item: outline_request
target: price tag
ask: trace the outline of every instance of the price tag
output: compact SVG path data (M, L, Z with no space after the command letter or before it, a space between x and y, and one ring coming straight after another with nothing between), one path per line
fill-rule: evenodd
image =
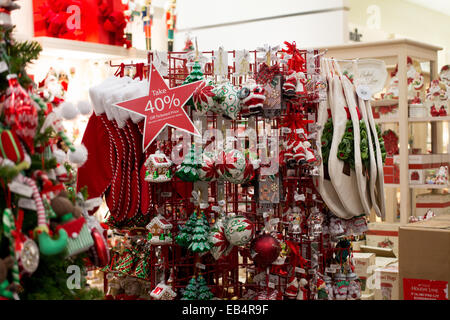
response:
M10 184L9 182L8 186L10 190L11 191L22 196L29 198L32 196L33 190L32 188L27 185L26 185L14 180Z
M358 85L356 89L356 90L358 97L364 100L370 100L372 93L370 87L366 85Z
M85 209L89 211L90 210L95 209L93 208L101 206L103 199L99 197L95 198L93 198L85 201L84 204Z
M276 218L269 220L269 222L271 225L275 225L279 223L280 219L279 218Z
M53 170L49 170L47 173L48 178L51 180L55 180L57 179L56 175L55 170L51 169Z
M336 269L335 268L327 267L325 270L326 273L336 273Z
M257 283L263 281L264 281L265 277L265 273L264 272L260 272L262 273L259 273L253 277L253 281Z
M330 268L339 269L340 269L340 265L338 264L330 264Z
M275 289L275 284L271 282L269 282L268 285L269 288Z
M32 210L36 211L37 210L36 205L34 201L35 200L24 198L20 198L18 202L18 206L25 209Z
M197 263L196 266L201 269L206 269L206 266L205 265L201 263Z
M290 128L286 127L282 127L281 129L281 133L284 134L292 133L291 132L292 130Z
M162 192L161 195L162 197L166 197L167 198L172 196L172 192Z
M5 61L1 61L0 64L0 73L2 73L8 70L8 66Z
M266 148L266 144L264 143L258 143L257 146L258 149L265 149Z
M277 283L279 281L279 277L275 275L269 275L269 283Z
M315 274L316 272L316 270L314 269L309 269L308 272L310 274Z
M303 268L297 267L295 268L295 272L300 273L305 273L305 270Z

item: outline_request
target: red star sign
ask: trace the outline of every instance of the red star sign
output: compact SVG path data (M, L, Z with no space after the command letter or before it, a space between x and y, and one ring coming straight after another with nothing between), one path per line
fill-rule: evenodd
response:
M116 103L115 106L141 115L145 117L143 147L144 152L167 125L168 126L182 130L194 135L199 136L201 135L187 114L183 107L192 95L196 88L200 85L201 81L199 81L173 88L169 88L156 68L151 64L149 95L131 100Z

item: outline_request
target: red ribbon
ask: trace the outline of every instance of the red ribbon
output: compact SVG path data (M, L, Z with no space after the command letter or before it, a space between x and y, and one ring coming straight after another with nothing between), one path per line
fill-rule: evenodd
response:
M293 267L300 265L301 268L304 268L304 265L307 264L308 261L301 256L300 253L300 249L299 245L295 243L288 240L286 242L287 245L290 249L294 256L293 255L293 259L291 259L291 263Z
M124 77L125 66L124 63L121 63L120 67L119 68L115 73L114 75L122 78L123 77Z
M24 214L23 210L19 209L17 218L15 222L15 230L11 230L13 231L11 233L15 240L15 252L20 251L21 247L21 245L26 239L24 235L21 231L22 227Z
M136 66L136 73L134 77L134 79L139 78L141 80L143 79L144 73L144 63L137 63Z
M292 55L292 58L288 60L288 66L289 70L293 70L296 72L306 72L306 62L304 58L302 57L300 52L296 47L296 43L295 41L291 43L290 43L286 41L284 43L287 47L287 49L282 49L282 53L283 52L289 55Z

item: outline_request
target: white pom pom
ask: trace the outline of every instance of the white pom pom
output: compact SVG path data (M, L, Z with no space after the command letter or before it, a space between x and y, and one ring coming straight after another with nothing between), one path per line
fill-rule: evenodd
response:
M86 162L88 155L88 153L86 148L84 145L80 145L75 147L76 149L74 152L70 151L68 153L69 161L73 163L79 165L77 166L81 166Z
M59 108L60 108L60 113L63 118L67 120L72 120L76 118L78 116L79 112L77 108L70 102L63 102Z
M79 111L82 115L86 115L90 114L92 110L92 106L91 105L88 101L84 100L82 100L77 103L77 107Z
M55 149L53 152L53 156L56 158L57 162L57 163L61 164L65 162L67 158L67 156L65 152L63 150L59 149Z
M26 162L30 164L30 166L32 162L31 158L28 153L25 153L24 160Z
M1 162L2 167L14 167L15 163L9 159L5 158L4 160L3 158L2 164Z

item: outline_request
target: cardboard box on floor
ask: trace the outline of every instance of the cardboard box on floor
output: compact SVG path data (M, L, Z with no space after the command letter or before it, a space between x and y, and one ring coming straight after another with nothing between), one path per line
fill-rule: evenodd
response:
M442 216L436 216L430 220L413 223L400 227L399 234L399 271L400 279L399 283L400 295L400 299L417 300L448 300L448 284L450 281L450 217Z
M375 269L375 289L374 300L399 300L399 282L398 261ZM391 258L386 258L389 259L396 260Z

